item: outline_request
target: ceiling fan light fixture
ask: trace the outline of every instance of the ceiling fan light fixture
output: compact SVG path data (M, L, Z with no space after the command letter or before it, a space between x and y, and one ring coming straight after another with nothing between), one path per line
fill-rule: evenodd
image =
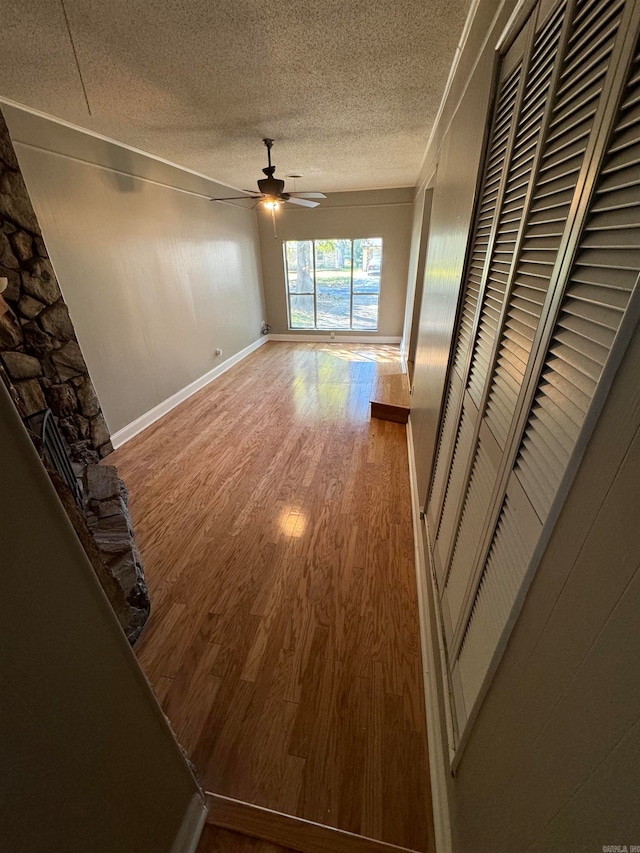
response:
M285 181L274 177L276 168L271 161L271 149L273 145L273 139L266 138L262 140L268 152L268 166L261 170L266 177L257 181L258 191L250 190L242 190L247 195L231 197L210 199L213 201L228 201L249 199L255 202L252 209L260 205L266 210L270 211L273 217L286 201L299 207L314 208L320 203L314 199L323 199L327 196L321 192L295 192L295 179L303 176L299 173L286 176L294 180L294 192L285 192Z

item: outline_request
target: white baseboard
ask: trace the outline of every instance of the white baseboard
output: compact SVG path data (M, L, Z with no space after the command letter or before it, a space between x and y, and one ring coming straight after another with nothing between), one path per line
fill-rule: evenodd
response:
M343 344L354 343L389 344L398 344L402 341L400 336L380 336L375 334L367 335L357 335L337 334L332 338L330 334L298 333L292 333L278 334L270 333L268 337L271 341L302 342L335 343L339 343Z
M432 639L429 603L430 572L425 554L422 533L423 522L420 516L421 509L418 491L411 418L407 424L407 441L413 521L415 562L421 641L422 663L429 748L429 758L436 853L452 853L451 823L447 779L448 771L444 757L446 746L442 744L442 733L445 729L441 717L436 672L441 665L439 650L435 649Z
M114 448L118 448L124 444L216 378L241 361L261 346L267 342L269 336L261 336L261 337L179 391L113 434L110 438Z
M195 853L205 824L208 811L208 807L201 794L195 793L191 799L171 849L171 853Z

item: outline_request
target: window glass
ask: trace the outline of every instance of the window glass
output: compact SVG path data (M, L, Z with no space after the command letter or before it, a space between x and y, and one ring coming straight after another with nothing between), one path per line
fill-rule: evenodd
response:
M315 329L314 304L314 297L311 295L302 295L292 294L290 298L290 308L291 328L302 329Z
M314 279L313 262L313 241L289 241L285 244L287 285L289 293L313 293L314 289L313 284Z
M289 309L289 324L291 329L350 330L375 331L378 327L379 298L382 267L382 238L362 238L357 240L343 239L330 239L299 241L287 241L284 246L286 283Z
M349 329L351 321L351 240L321 240L315 242L315 264L317 319L317 327L327 329Z

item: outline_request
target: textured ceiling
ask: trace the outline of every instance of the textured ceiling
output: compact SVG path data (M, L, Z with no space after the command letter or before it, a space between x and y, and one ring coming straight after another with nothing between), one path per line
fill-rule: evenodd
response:
M0 59L0 95L162 157L233 186L253 188L266 158L261 137L275 138L273 157L278 177L302 172L296 189L341 190L414 185L469 6L469 0L171 0L63 0L0 0L4 39Z

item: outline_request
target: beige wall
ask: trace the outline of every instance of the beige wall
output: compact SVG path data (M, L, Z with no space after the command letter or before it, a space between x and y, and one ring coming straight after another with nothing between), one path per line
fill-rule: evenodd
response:
M233 205L210 203L209 196L229 195L228 188L117 145L14 108L4 107L6 119L43 234L110 430L116 432L259 338L264 315L256 214ZM222 357L215 357L216 348L222 349Z
M2 794L0 798L0 850L26 853L91 851L95 853L169 853L197 786L131 650L4 387L0 381L0 489L1 499L0 527L2 586L0 613L2 692Z
M283 242L287 240L383 237L383 258L378 331L374 333L358 332L336 332L341 337L351 334L370 336L400 337L403 332L414 191L410 188L388 190L333 193L314 210L287 208L279 211L277 221L278 238L274 239L271 216L264 213L258 215L266 309L272 333L281 334L289 332L284 274ZM306 330L304 334L328 334Z

